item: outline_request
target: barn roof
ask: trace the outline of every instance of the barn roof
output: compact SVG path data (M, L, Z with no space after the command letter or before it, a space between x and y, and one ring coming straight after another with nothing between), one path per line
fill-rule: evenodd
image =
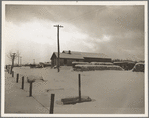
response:
M60 58L65 58L78 59L91 58L110 58L108 56L102 53L95 53L83 52L69 51L62 51L64 52L60 53ZM53 53L58 57L58 53L56 52Z
M102 53L94 53L84 52L70 51L63 51L62 53L70 54L68 53L70 53L74 55L82 55L84 59L85 58L110 58L108 56Z

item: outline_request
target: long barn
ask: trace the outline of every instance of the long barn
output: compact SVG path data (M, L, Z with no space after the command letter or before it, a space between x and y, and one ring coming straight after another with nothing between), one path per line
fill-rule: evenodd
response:
M59 58L60 62L60 66L72 66L72 62L111 62L111 58L107 57L105 54L101 53L96 53L80 52L72 51L68 50L70 51L63 51L62 54L61 52L59 56L60 60ZM57 65L58 61L58 53L56 52L54 52L51 57L51 66L53 66Z

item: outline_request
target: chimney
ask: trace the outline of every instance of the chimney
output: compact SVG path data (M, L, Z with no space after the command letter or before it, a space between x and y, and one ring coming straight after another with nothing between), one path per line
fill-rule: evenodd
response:
M71 51L69 49L68 54L71 54Z

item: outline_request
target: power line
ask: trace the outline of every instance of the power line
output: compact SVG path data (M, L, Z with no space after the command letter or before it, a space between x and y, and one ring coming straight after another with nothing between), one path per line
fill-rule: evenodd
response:
M20 67L22 64L22 57L20 57Z

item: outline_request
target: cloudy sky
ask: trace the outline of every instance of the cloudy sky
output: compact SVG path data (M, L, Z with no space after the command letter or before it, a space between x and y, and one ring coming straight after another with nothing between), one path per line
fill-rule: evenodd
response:
M57 28L52 26L60 24L64 27L60 29L60 51L67 50L88 52L103 53L107 55L113 59L119 58L120 59L127 59L144 60L144 12L144 6L138 5L121 6L119 5L115 6L109 5L63 5L25 5L5 5L5 25L4 32L5 50L5 54L8 54L11 50L11 52L15 52L19 50L21 54L23 63L33 63L33 58L37 62L51 61L50 60L52 53L57 51ZM6 63L10 62L6 56Z

